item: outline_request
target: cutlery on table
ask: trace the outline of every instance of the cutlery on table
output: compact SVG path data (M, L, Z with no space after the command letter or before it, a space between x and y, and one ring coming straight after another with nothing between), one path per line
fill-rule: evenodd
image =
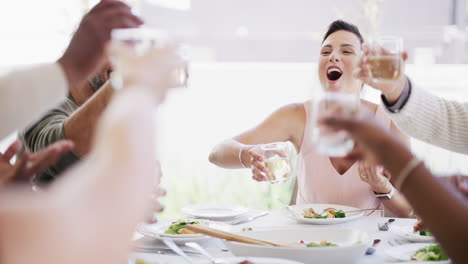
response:
M381 231L388 231L389 229L389 224L393 223L396 220L392 218L390 219L386 222L383 224L378 223L378 229Z
M267 215L270 212L266 211L261 211L261 212L252 216L245 218L235 219L230 222L231 225L234 225L246 223L251 221L257 218Z
M209 236L237 242L252 244L267 246L290 247L306 247L306 244L294 243L284 243L262 240L254 238L236 234L215 229L200 225L188 225L184 228L193 232L204 234Z
M132 249L133 251L138 252L144 252L160 254L172 254L170 253L176 254L172 249L162 246L136 246L134 245ZM187 254L192 255L200 255L200 253L198 251L188 250L184 248L181 248L181 250Z
M167 238L163 238L163 241L166 246L167 246L179 255L184 258L185 261L190 264L194 264L194 261L189 257L177 246L173 240Z
M281 203L279 204L281 204L290 212L292 216L296 216L296 214L293 208L289 205L285 203L280 199L277 200Z
M185 243L185 245L194 249L198 250L201 254L205 256L211 260L213 264L227 264L229 263L225 260L220 258L215 258L210 254L202 247L197 243L193 242L187 242L189 243Z
M380 239L376 239L372 242L374 243L366 250L365 254L367 255L371 255L375 253L376 249L375 250L376 246L382 241Z

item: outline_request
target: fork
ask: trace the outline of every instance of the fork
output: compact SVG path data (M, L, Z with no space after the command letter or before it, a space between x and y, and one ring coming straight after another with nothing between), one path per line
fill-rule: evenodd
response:
M281 204L286 207L286 208L294 218L296 216L296 214L293 208L289 205L285 203L280 199L277 200L281 203L279 204Z
M366 250L365 254L367 255L371 255L375 253L376 249L375 250L376 246L382 241L379 239L375 239L372 245Z
M236 219L230 222L231 225L234 225L246 223L251 221L257 218L267 215L270 212L266 211L261 211L261 212L255 215L249 216L251 217Z
M167 238L163 238L163 240L164 244L174 251L176 253L182 257L183 257L186 262L190 264L194 264L194 261L189 257L177 246L173 240Z
M210 259L213 264L227 264L229 263L225 260L220 258L215 258L210 254L202 247L197 243L193 242L187 242L189 243L185 243L185 245L194 249L195 249L205 256Z
M392 218L390 219L386 222L383 224L378 223L378 229L381 231L388 231L389 229L389 224L390 224L396 220Z

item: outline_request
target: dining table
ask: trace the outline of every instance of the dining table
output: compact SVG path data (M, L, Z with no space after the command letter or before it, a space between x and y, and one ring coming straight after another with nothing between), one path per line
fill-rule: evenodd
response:
M258 231L279 228L292 228L296 227L315 228L322 228L337 227L355 229L369 233L372 240L377 239L381 240L377 246L375 252L371 255L364 255L354 263L361 264L390 263L403 263L403 262L393 259L384 252L388 248L398 246L410 242L391 231L392 227L398 226L402 227L414 224L416 220L413 218L396 218L389 226L389 231L383 231L379 230L378 225L387 222L390 218L386 217L370 216L364 216L345 223L330 225L322 225L300 224L286 215L283 210L270 211L267 215L255 219L246 223L230 226L232 232L241 232L246 235L253 230ZM164 243L158 240L142 236L138 234L135 238L136 243L146 246L135 248L131 253L129 258L134 259L141 258L151 263L164 264L181 264L188 263L181 257L165 247ZM225 246L221 239L213 238L198 242L203 248L216 258L229 258L234 256ZM194 263L210 263L207 258L200 254L198 254L192 249L188 255ZM282 256L282 258L288 259L288 256ZM169 220L159 220L164 222ZM314 263L312 259L310 263Z

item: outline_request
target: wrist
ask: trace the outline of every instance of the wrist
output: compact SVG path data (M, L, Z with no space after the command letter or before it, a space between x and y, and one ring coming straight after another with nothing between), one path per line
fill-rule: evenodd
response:
M372 186L372 189L374 193L379 194L387 194L391 192L393 187L392 186L390 182L385 183L387 184L383 184L376 186Z
M253 145L245 145L241 148L240 152L240 156L239 157L241 164L244 168L251 168L251 159L249 154L247 153L255 146Z
M394 190L393 186L390 186L390 191L383 193L379 193L374 191L374 195L375 195L377 199L382 200L387 200L387 201L392 199L395 193L395 188Z
M403 92L405 87L406 78L403 74L403 78L400 78L392 89L387 92L384 92L383 94L389 104L393 104L398 101L398 100L401 96Z
M60 66L65 75L69 85L69 87L73 87L80 79L81 78L78 78L75 70L73 64L66 59L67 58L62 56L57 62Z

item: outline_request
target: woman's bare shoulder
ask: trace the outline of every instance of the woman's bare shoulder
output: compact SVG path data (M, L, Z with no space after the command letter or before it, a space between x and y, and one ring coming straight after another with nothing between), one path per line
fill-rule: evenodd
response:
M297 119L295 118L301 119L305 118L306 113L305 110L305 103L292 103L279 108L276 112L277 114L282 116L283 117Z

